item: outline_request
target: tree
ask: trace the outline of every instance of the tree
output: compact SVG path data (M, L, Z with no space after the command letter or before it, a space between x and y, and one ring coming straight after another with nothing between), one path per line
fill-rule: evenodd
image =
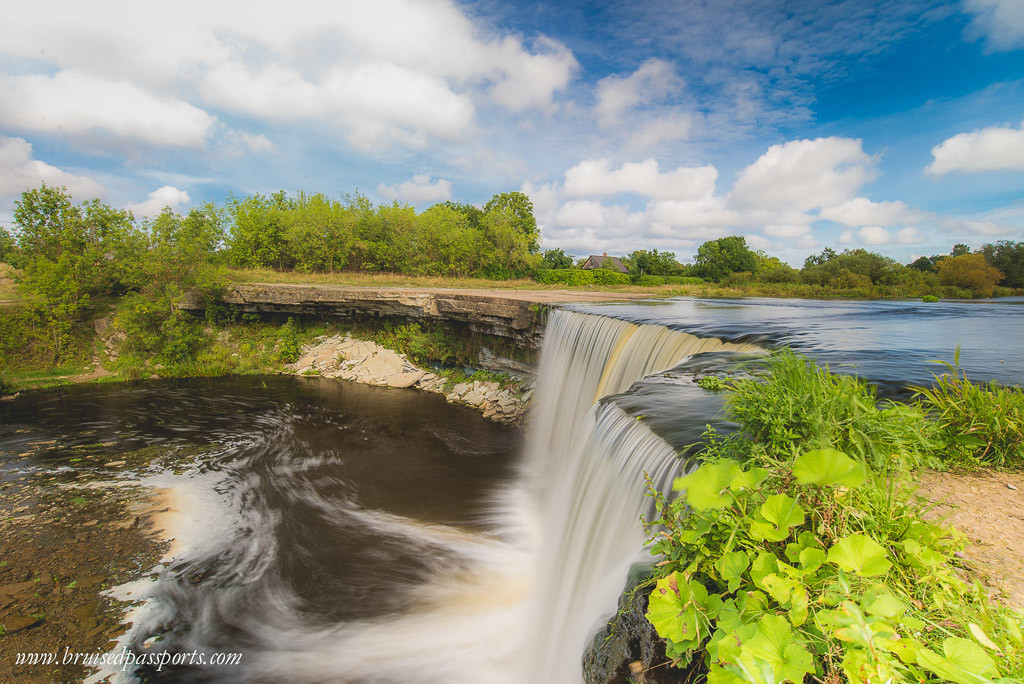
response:
M19 263L23 270L19 287L35 319L48 329L54 360L59 359L65 350L72 323L93 295L120 294L138 284L138 267L145 246L129 212L114 209L96 199L76 206L66 188L53 188L44 184L39 188L24 191L15 205L14 216L18 231Z
M718 282L731 273L740 272L753 272L757 263L756 254L747 247L745 238L741 236L729 236L719 239L705 242L699 247L695 260L695 272L701 277Z
M449 200L444 202L433 205L430 209L437 207L445 207L453 210L463 215L466 219L468 226L474 229L478 229L485 211L473 205L458 203Z
M563 250L559 248L547 250L543 253L543 267L551 269L560 269L573 268L575 264L573 258L569 255L565 254Z
M968 289L981 296L991 296L994 292L997 285L1003 278L1003 274L987 262L983 254L978 253L949 257L938 264L938 277L941 284Z
M675 254L671 252L660 252L656 249L649 250L636 250L624 257L623 262L631 275L671 275L677 273L682 269L682 265L677 262Z
M961 256L965 255L970 254L970 250L968 246L962 243L957 243L959 244L955 244L951 251L950 256L955 257Z
M511 215L513 228L526 239L526 244L530 254L536 254L539 250L539 243L540 235L533 213L533 205L528 196L520 192L508 192L494 195L484 206L484 213L489 214L496 211L508 211Z
M1024 241L1019 242L1009 241L1000 241L994 245L990 244L984 245L981 251L988 263L1000 270L1004 277L1000 285L1013 288L1024 288Z
M0 226L0 263L8 263L13 265L16 258L17 243L13 235L6 229Z

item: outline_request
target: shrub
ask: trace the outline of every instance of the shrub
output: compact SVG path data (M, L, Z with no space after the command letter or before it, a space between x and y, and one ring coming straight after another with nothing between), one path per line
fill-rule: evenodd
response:
M588 272L592 274L594 284L607 285L627 285L631 283L630 276L626 273L604 269L595 269Z
M537 269L535 279L539 282L545 284L563 284L573 286L582 286L594 283L594 275L595 271L576 269Z
M929 303L934 303L939 302L939 297L932 295L926 295L922 297L922 302Z
M295 321L290 316L282 326L279 332L279 359L285 363L293 363L298 360L300 354L300 350Z
M995 291L996 286L1004 277L1000 271L988 263L983 254L965 254L942 260L938 265L938 277L941 284L970 290L978 296L991 296Z

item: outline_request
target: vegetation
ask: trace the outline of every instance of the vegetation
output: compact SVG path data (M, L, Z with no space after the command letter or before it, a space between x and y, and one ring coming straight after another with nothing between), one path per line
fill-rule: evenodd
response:
M702 466L674 483L683 494L671 502L654 492L660 519L651 523L652 551L663 558L646 615L666 644L672 663L712 682L851 682L952 681L960 684L1018 680L1024 673L1024 643L1020 615L990 603L981 585L957 561L964 541L957 533L924 520L925 502L915 496L909 469L976 431L976 422L932 418L937 399L920 406L876 405L872 391L857 379L835 376L788 352L771 361L765 377L734 381L728 405L741 428L726 438L709 430ZM1003 422L991 424L991 451L1014 443ZM960 397L965 380L960 375L935 389L938 396ZM984 402L999 404L998 388L974 388L978 415Z

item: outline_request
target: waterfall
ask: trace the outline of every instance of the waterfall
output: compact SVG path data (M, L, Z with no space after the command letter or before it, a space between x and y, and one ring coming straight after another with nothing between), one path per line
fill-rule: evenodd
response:
M603 397L622 392L643 377L669 369L696 353L715 351L757 351L753 345L728 343L712 338L701 338L656 325L638 325L610 318L560 310L551 314L545 336L525 467L528 490L536 517L532 524L535 574L528 623L530 627L523 681L562 684L582 681L581 655L600 623L614 610L629 567L643 551L643 533L638 519L652 504L645 494L644 472L664 492L682 468L671 447L640 422Z
M645 377L672 368L696 353L718 351L752 351L756 347L700 338L656 325L638 325L607 317L560 310L552 312L546 333L521 476L506 489L493 493L493 518L484 530L433 522L375 508L302 476L305 467L320 468L326 457L314 445L294 439L292 413L276 417L262 440L230 447L246 457L237 470L212 471L202 478L168 473L161 476L161 486L208 492L175 514L172 527L186 551L149 584L122 588L135 600L148 599L134 611L132 628L121 637L120 645L180 652L245 650L243 662L230 669L205 668L199 679L211 682L346 682L350 684L581 684L583 654L594 633L615 608L630 565L645 555L639 519L652 502L645 494L644 472L663 492L684 466L671 447L612 398ZM338 619L313 616L276 556L284 507L268 514L258 503L264 496L298 500L328 526L356 539L368 539L392 607L367 616ZM672 404L705 417L708 409L703 391ZM192 571L222 568L223 584L185 582ZM90 680L132 681L131 675L107 668ZM256 551L262 564L231 572ZM423 566L411 573L402 565L405 553ZM267 462L271 470L254 470L251 464Z

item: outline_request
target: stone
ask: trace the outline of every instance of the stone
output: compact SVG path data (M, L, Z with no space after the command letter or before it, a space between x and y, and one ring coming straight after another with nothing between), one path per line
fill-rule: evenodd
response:
M534 393L534 389L530 389L529 391L524 394L521 400L523 403L527 403L531 400Z
M394 375L386 379L386 383L389 387L402 388L406 388L411 386L417 382L423 375L423 371L416 371L412 372L406 372Z
M452 393L458 396L465 394L470 389L470 385L466 383L460 383L453 386Z
M473 406L478 406L484 403L486 397L482 394L476 391L471 391L462 397L462 401Z

